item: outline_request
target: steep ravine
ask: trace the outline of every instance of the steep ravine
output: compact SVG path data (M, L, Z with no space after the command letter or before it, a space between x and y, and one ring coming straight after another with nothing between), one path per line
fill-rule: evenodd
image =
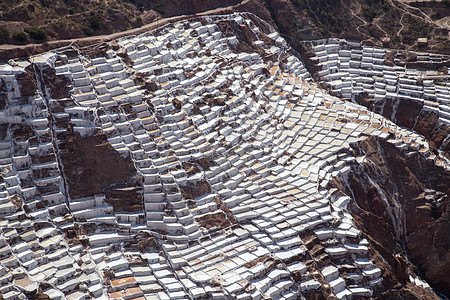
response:
M369 109L389 119L399 125L412 129L421 134L429 141L430 149L436 153L440 151L445 157L450 158L450 126L446 125L445 123L439 122L439 116L437 112L425 107L423 103L417 100L400 98L394 100L390 99L383 99L383 101L376 101L371 97L365 97L364 95L356 96L356 102L367 107Z
M389 270L385 270L385 278L384 288L389 286L394 287L382 299L393 299L400 296L395 284L409 282L408 275L415 273L424 277L437 292L449 296L450 278L443 274L449 274L450 266L450 255L448 251L450 247L449 203L450 181L450 172L440 167L416 152L412 152L408 149L401 150L385 140L377 137L370 137L354 145L352 153L360 163L351 164L351 169L344 178L335 178L333 184L353 199L349 208L361 230L365 232L371 245L388 265Z

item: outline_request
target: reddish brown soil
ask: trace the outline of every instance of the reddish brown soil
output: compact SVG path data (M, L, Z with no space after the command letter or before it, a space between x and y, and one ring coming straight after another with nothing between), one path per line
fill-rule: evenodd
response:
M188 162L184 162L182 163L182 167L186 172L188 176L190 176L199 172L199 169L195 166L197 165Z
M232 50L238 53L241 52L262 52L254 43L255 40L257 40L257 37L246 24L239 25L236 21L232 20L231 21L227 20L223 20L218 22L217 24L225 36L235 36L238 38L239 42Z
M61 159L64 169L64 174L68 182L70 195L72 199L91 196L101 193L109 186L115 184L122 184L134 186L136 171L130 157L123 157L111 146L107 140L105 135L99 133L92 136L81 137L79 133L75 133L69 131L59 136L60 141Z
M251 268L255 266L260 263L266 264L267 263L278 263L278 261L275 261L275 260L272 256L268 255L264 255L266 256L262 256L252 261L246 263L243 265L247 268Z
M219 197L215 197L214 200L216 203L218 208L224 212L227 216L228 220L233 224L236 224L237 222L237 221L229 209L224 205L222 201Z
M199 159L192 159L191 162L194 163L199 164L203 169L205 171L210 170L208 169L212 166L215 166L216 164L212 159L208 158L203 158Z
M438 115L434 112L423 110L418 114L416 123L413 129L425 136L430 142L430 145L433 150L442 150L444 155L448 158L450 158L450 143L444 141L450 134L450 126L443 124L438 124Z
M187 199L194 199L207 194L211 192L211 188L209 184L205 179L201 179L201 180L195 182L191 181L189 182L185 185L184 186L180 185L179 187L184 198Z
M218 230L222 229L229 226L231 224L230 223L225 214L221 212L210 214L209 214L199 217L196 218L196 221L203 227L209 230L210 229L215 227Z
M158 245L153 237L149 237L149 238L140 239L138 243L138 249L142 252L154 252L155 250L159 250L159 246Z
M375 299L380 300L402 300L429 299L437 300L441 298L439 298L433 293L410 283L408 283L405 288L392 289L383 293Z
M41 284L38 289L35 293L31 293L27 294L26 293L27 299L36 300L48 300L50 299L48 295L44 294L44 289L43 284Z
M420 225L409 237L406 246L407 246L408 254L412 261L416 262L421 269L425 271L425 279L433 285L437 289L446 295L450 295L450 277L443 274L450 274L450 254L449 250L450 236L450 208L448 194L445 203L447 207L445 213L438 219L434 222L425 223Z

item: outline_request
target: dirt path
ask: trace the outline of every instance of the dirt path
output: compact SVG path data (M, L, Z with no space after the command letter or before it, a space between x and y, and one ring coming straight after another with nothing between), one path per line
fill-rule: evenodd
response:
M386 15L384 11L383 10L383 14L381 16L377 17L375 17L373 21L374 21L374 23L380 30L381 31L385 34L385 37L389 37L389 35L380 25L380 20Z
M421 1L413 0L397 0L401 3L409 8L414 9L420 11L422 15L426 16L426 18L429 22L433 22L440 27L445 28L450 30L450 16L434 21L426 14L423 11L416 7L409 5L409 3L416 2L427 2L436 1L436 0L419 0ZM441 2L443 0L437 0L438 1L436 2Z
M399 22L401 26L401 27L397 33L396 34L400 39L401 43L403 43L403 39L401 33L401 32L404 28L405 27L403 23L404 14L402 14L400 19Z
M78 38L63 40L48 41L46 45L42 44L13 45L9 44L0 45L0 60L6 60L21 57L26 57L55 49L74 45L78 47L83 47L104 42L108 42L114 40L127 36L140 34L160 27L172 22L176 22L185 19L195 18L201 16L219 14L228 14L234 12L233 8L238 5L248 2L250 0L244 0L244 1L234 6L222 7L195 14L175 16L158 20L140 27L107 35L94 36L90 37Z
M355 12L349 7L346 7L346 6L342 0L340 0L340 2L342 6L347 8L353 16L362 22L362 24L357 26L356 30L363 36L367 36L368 35L362 32L361 32L360 28L365 26L369 27L369 26L368 22L359 16L359 14L361 10L361 5L358 6L358 10L359 11Z
M416 18L420 19L425 22L431 24L435 24L435 22L427 15L421 10L418 8L413 7L404 2L392 0L388 0L392 6L404 12L404 13ZM408 11L406 8L418 11L423 17L421 17L417 15L415 15ZM393 3L395 2L399 3L398 4L404 6L402 7L398 6Z

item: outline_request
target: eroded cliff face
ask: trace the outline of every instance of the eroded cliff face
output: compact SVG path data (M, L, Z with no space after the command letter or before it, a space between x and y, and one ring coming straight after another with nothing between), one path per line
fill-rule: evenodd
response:
M450 172L438 166L418 153L406 148L402 151L382 138L370 137L353 146L353 154L359 163L352 164L351 169L345 178L336 178L334 184L342 191L354 200L350 206L351 212L359 226L367 235L372 247L387 263L389 271L385 273L388 284L395 286L396 282L406 282L411 266L408 260L419 267L427 281L434 287L444 293L448 295L450 283L449 278L441 274L448 274L450 265L450 256L448 252L450 242L448 196L450 185Z
M444 274L450 274L450 257L449 248L450 226L450 213L448 204L449 200L447 195L445 202L442 206L445 206L445 211L437 220L419 225L415 231L409 235L406 247L410 259L414 262L424 271L426 280L432 283L438 291L442 291L445 295L450 295L450 278Z
M444 123L440 122L438 113L429 109L424 106L423 102L412 99L398 98L394 100L392 99L383 99L383 101L376 101L371 97L367 97L364 95L360 95L355 98L356 102L381 115L401 126L409 128L421 134L429 141L430 149L434 152L440 151L448 158L450 158L450 127Z

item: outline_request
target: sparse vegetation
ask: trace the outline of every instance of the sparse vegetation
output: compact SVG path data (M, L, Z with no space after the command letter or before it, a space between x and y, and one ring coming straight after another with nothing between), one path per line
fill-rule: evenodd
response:
M95 34L94 30L90 27L86 26L84 26L83 25L82 30L86 36L93 36Z
M47 37L47 32L41 28L33 26L32 26L24 28L26 29L23 30L30 35L31 39L42 41L46 39Z
M101 22L98 16L94 15L88 15L87 18L90 24L90 28L95 31L101 29Z
M436 20L449 16L450 16L450 0L445 0L441 1L433 1L419 2L419 1L411 3L411 5L422 10L425 13L430 16L431 19Z
M46 38L39 40L39 36L43 37L42 32L37 32L38 36L35 35L35 30L29 34L28 39L32 39L35 41L41 41L59 39L66 39L99 34L106 34L114 32L126 30L142 24L142 18L136 22L137 17L141 16L141 14L150 11L155 4L150 5L150 3L142 6L141 1L123 0L2 0L0 3L0 10L2 13L2 20L6 25L1 24L7 28L11 28L7 22L22 22L26 24L26 27L36 27L46 31ZM12 42L16 41L10 37L4 42ZM9 31L20 31L18 29Z
M368 5L363 5L361 10L363 15L367 20L372 21L375 17L377 13L376 10L372 9L374 8Z
M165 8L160 4L157 4L154 9L157 12L161 14L165 14L166 12Z
M332 37L340 37L351 40L363 40L381 46L383 37L390 37L390 47L399 47L411 49L417 49L417 38L426 37L431 50L443 49L444 54L449 54L450 48L446 48L444 40L448 40L447 33L443 30L433 25L417 10L405 6L400 9L398 4L393 4L387 0L358 0L341 1L319 0L291 0L292 6L298 15L302 16L302 24L296 28L290 18L294 13L287 10L276 12L281 16L288 16L285 20L281 17L277 18L276 22L281 31L299 41L304 40ZM450 15L450 0L438 1L414 2L409 4L420 8L434 20ZM313 30L309 31L305 30L305 23L310 23Z
M340 37L352 40L365 40L380 45L382 37L390 37L392 47L415 47L418 37L427 37L431 50L444 49L444 53L449 53L450 49L445 47L449 38L443 29L433 27L416 9L406 8L407 12L394 6L387 0L348 0L344 1L330 0L250 0L245 10L257 3L254 13L260 16L269 15L262 11L257 11L256 8L273 12L272 18L282 33L297 41L331 37ZM99 0L1 0L2 22L22 22L27 24L27 40L42 42L47 40L66 39L104 34L127 30L144 24L159 18L155 12L164 16L169 16L214 8L226 4L225 0L215 1L203 1L201 5L193 5L194 1L188 0L184 1ZM434 21L450 15L450 0L409 2L408 5L419 8ZM12 37L0 28L0 42L24 43L24 35ZM1 25L13 32L12 27L6 23ZM229 6L236 1L227 1ZM411 22L410 15L415 15ZM179 4L183 2L183 7Z
M10 33L7 29L2 26L0 26L0 41L9 38L10 34Z
M13 40L17 41L15 42L19 42L22 43L27 42L28 38L28 35L24 32L14 32L12 35Z

